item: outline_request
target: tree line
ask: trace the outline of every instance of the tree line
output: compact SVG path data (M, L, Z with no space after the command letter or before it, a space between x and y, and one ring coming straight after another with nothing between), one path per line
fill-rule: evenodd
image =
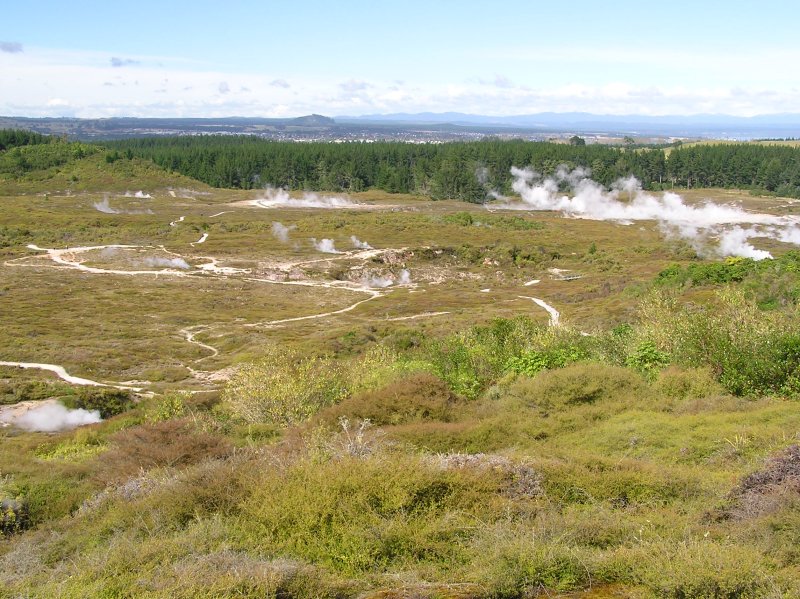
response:
M16 129L0 129L0 153L15 147L50 143L57 139L50 136L43 135L35 132Z
M473 202L484 202L492 190L508 196L511 192L511 166L529 167L544 176L553 175L560 166L589 168L593 179L607 186L622 177L634 175L650 190L695 187L739 188L791 197L800 197L800 147L737 143L662 147L623 147L595 144L570 144L487 138L483 141L420 144L397 142L302 143L267 140L252 136L187 136L159 138L143 138L104 142L108 162L136 158L150 159L165 169L193 177L215 187L251 189L269 185L294 190L356 192L371 189L428 196L434 199L452 198ZM61 145L60 140L26 131L0 130L0 151L18 174L40 164L30 152L14 154L30 144L51 144L52 150L35 154L76 156ZM80 146L79 156L91 152L86 144L62 144Z
M598 144L582 145L490 139L472 142L414 144L398 142L300 143L265 140L249 136L204 136L198 137L145 138L103 143L126 157L148 158L165 168L201 180L215 187L250 189L269 185L291 189L356 192L372 188L393 192L419 194L436 199L453 198L474 202L485 201L489 189L505 194L511 193L511 166L530 167L544 176L552 175L561 166L591 168L592 178L607 186L622 177L636 175L647 189L656 190L677 187L724 187L749 189L800 198L800 148L751 144L725 144L662 148L623 148Z

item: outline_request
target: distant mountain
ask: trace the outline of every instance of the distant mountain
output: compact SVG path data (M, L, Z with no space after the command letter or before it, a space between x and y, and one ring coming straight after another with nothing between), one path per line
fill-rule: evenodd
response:
M702 136L728 133L732 136L740 135L745 137L760 136L794 137L800 135L800 114L792 113L742 117L714 114L653 116L633 115L608 115L579 112L558 113L548 112L525 115L493 116L452 112L438 113L411 113L376 114L357 116L336 116L336 122L344 123L447 124L465 126L481 126L556 130L573 129L577 131L597 133L627 133Z
M313 113L312 115L304 116L291 119L292 123L299 126L313 127L322 126L331 126L335 124L334 119Z
M319 131L331 129L335 124L334 119L316 114L292 118L227 117L223 118L152 118L120 117L95 119L59 118L0 117L0 128L19 128L52 135L66 135L72 139L96 140L163 135L232 134L248 134L280 137L288 135L287 131L291 131L293 135L316 135Z

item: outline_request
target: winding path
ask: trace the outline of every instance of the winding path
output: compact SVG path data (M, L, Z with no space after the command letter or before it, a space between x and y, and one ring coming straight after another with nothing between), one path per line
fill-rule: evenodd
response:
M72 384L84 386L89 386L108 387L127 390L131 390L137 392L141 392L143 388L102 383L88 379L74 376L69 374L62 366L58 365L39 363L0 361L0 366L15 367L26 369L38 369L52 372L65 381Z
M195 338L197 334L207 331L209 327L205 325L196 325L196 326L185 328L180 331L184 336L187 342L198 346L212 352L211 355L205 356L194 361L197 362L219 355L219 350L212 346L199 341Z
M560 313L552 306L543 300L538 298L526 296L518 296L519 298L524 299L528 299L532 301L538 305L546 310L550 316L549 324L552 328L560 325Z
M191 270L178 270L170 268L155 270L122 270L87 266L79 259L79 254L92 251L121 250L158 249L174 256L182 258L181 254L168 250L163 246L147 246L116 244L76 247L59 249L53 248L44 248L32 244L27 247L38 252L46 252L47 257L54 262L52 268L64 267L87 273L101 275L148 276L201 277L206 273L225 278L232 276L241 276L241 280L267 284L325 288L365 294L370 296L337 310L301 316L247 324L246 327L269 327L295 322L320 319L350 312L362 304L383 296L388 292L341 281L321 281L315 280L283 281L245 276L251 273L251 269L219 266L217 258L208 256L194 257L208 261L197 265ZM71 384L110 387L141 392L141 387L102 383L69 375L63 367L49 364L18 362L0 362L0 365L27 368L36 368L50 371ZM404 251L388 249L380 250L371 249L346 252L336 256L317 259L278 263L275 268L288 271L293 268L334 260L346 259L367 260L389 251ZM219 350L211 345L198 341L195 336L219 326L211 324L188 327L180 330L187 342L203 348L212 353L194 361L198 362L219 355ZM37 256L25 256L4 262L9 266L20 266L22 262ZM197 243L203 243L209 236L206 232ZM169 224L173 227L184 218ZM411 319L429 315L428 314L409 317Z

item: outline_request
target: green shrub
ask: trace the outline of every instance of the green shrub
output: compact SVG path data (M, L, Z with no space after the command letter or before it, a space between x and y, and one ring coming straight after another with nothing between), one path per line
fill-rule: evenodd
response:
M252 497L244 503L241 517L256 536L248 540L271 553L298 558L331 568L345 575L376 574L390 569L405 570L417 564L435 564L447 567L460 563L466 556L465 540L475 533L476 517L491 520L502 515L501 506L508 502L500 494L503 484L502 475L490 470L439 468L418 457L393 454L389 456L378 455L365 459L347 457L326 462L302 460L281 473L266 468L255 483Z
M465 332L442 339L432 340L427 343L421 355L431 364L434 373L448 384L455 393L471 399L475 398L490 384L497 380L505 372L508 361L539 340L549 338L552 333L546 328L536 324L526 317L511 319L497 318L487 325L474 327Z
M96 456L106 450L108 445L93 427L81 427L75 431L73 437L55 444L47 443L37 448L35 454L39 459L48 460L57 460L71 462L79 462Z
M590 355L584 348L576 346L567 346L550 348L546 350L531 350L523 352L520 356L509 358L506 369L517 374L521 374L532 377L541 371L560 368L575 362L587 359Z
M472 214L464 211L460 211L455 213L444 216L443 219L444 223L453 224L461 226L470 226L474 224L474 220Z
M188 412L188 408L186 404L187 394L179 392L174 392L163 395L146 407L145 413L145 420L152 423L159 422L182 417Z
M681 306L674 295L659 293L651 295L642 305L640 311L641 322L636 332L640 347L647 348L642 356L633 355L632 360L640 359L661 361L660 353L665 354L671 363L692 367L703 366L710 368L716 378L729 393L745 396L755 396L792 390L794 377L800 367L800 343L797 333L797 316L794 312L774 311L763 312L739 290L729 289L716 294L714 303L707 306Z
M509 388L509 394L542 409L562 408L568 406L622 398L643 392L645 385L640 377L628 369L595 363L582 363L540 373L533 379L521 375Z
M669 356L664 352L658 350L654 342L649 340L643 340L636 348L626 359L626 365L635 370L650 378L654 377L658 371L669 363Z
M703 398L717 395L722 392L722 388L715 380L709 368L690 368L670 367L660 373L653 383L654 389L669 399L682 400Z
M338 404L322 411L319 416L324 421L333 424L342 416L365 419L377 425L390 424L401 424L410 422L431 420L447 422L450 418L452 410L458 399L441 379L427 373L417 373L391 383L378 389L354 395Z
M66 397L62 402L70 409L98 410L103 419L117 415L129 409L133 404L133 400L129 391L104 387L84 386L79 388L75 394Z
M342 400L349 392L346 371L341 365L327 357L302 357L294 350L273 346L260 361L242 366L229 382L223 394L224 405L236 416L250 423L271 423L286 427L304 421L321 409Z

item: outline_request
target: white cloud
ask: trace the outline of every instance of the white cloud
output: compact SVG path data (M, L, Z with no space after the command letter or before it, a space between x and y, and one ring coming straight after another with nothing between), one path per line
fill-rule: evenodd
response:
M423 84L415 81L381 80L326 78L293 78L291 84L268 73L248 72L228 72L184 60L155 56L138 56L116 59L137 68L133 70L111 66L107 53L48 50L34 47L20 53L0 52L0 114L27 116L57 116L100 117L123 116L263 116L280 117L316 113L328 115L428 111L455 111L500 115L579 111L610 114L637 114L646 115L720 113L747 116L770 113L795 112L800 104L800 89L796 82L781 84L790 71L784 58L766 71L782 70L785 75L773 84L752 84L738 77L735 84L635 83L632 79L614 78L592 83L567 82L549 85L533 83L526 72L503 66L505 73L482 79L453 81L444 76L439 81ZM675 52L653 51L637 54L625 53L627 61L644 63L652 58L657 66L676 57ZM695 68L697 63L711 64L718 59L732 69L733 60L722 57L701 57L687 63L686 69ZM754 68L773 54L766 51L756 59L743 58L742 69ZM580 51L553 50L550 55L576 61ZM610 60L623 52L598 49L595 54ZM601 59L589 57L590 66L602 63ZM539 65L548 54L535 55Z

